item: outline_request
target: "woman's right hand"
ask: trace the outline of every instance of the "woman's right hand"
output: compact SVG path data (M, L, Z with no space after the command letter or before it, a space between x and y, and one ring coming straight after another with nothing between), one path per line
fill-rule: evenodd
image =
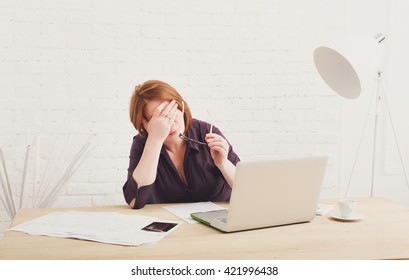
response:
M156 107L150 120L143 119L143 123L144 127L148 134L151 139L159 141L163 143L169 134L177 114L178 105L175 100L169 101L165 101L160 104Z

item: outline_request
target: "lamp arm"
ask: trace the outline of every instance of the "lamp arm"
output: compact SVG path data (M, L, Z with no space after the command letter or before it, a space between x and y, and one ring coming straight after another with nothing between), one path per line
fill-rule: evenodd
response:
M392 130L394 137L395 142L398 152L405 179L408 190L409 190L409 181L408 176L406 170L406 168L402 153L400 147L396 131L394 125L386 95L386 88L383 79L381 79L381 84L383 91L384 95L384 101L386 109L389 119Z
M372 105L374 98L371 98L368 107L366 116L364 122L361 132L357 148L355 153L353 165L350 173L345 193L344 194L344 198L348 198L347 197L350 187L355 170L358 159L359 153L360 153L366 129L367 129L368 121L370 114L373 105Z

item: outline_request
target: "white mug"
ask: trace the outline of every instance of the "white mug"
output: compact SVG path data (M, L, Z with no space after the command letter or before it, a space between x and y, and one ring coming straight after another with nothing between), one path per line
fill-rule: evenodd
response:
M351 199L340 199L339 201L338 199L338 204L341 217L344 218L349 218L354 211L356 207L357 203L355 200Z

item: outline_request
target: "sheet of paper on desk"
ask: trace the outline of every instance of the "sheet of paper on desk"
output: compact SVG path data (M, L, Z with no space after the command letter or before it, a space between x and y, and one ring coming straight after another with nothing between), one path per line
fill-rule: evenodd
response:
M215 204L211 202L198 202L196 203L184 204L180 204L169 206L163 206L164 209L179 217L185 221L189 223L198 223L198 222L191 218L190 214L192 213L201 212L211 211L222 210L227 209L223 207Z
M112 212L92 212L69 211L65 212L53 212L13 227L8 230L21 231L33 235L41 235L57 237L74 238L120 245L137 246L144 244L155 243L177 227L181 223L175 222L161 221L153 217L138 215L129 215ZM168 224L173 226L164 227L166 230L151 230L147 229L150 225L156 223L162 225L159 229L163 228L163 224Z

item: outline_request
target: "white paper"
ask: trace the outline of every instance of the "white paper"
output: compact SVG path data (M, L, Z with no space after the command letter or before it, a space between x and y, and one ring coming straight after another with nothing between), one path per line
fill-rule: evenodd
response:
M53 212L13 227L8 230L21 231L33 235L41 235L57 237L74 238L121 245L137 246L157 242L179 225L179 222L161 221L154 217L138 215L129 215L111 212L90 212L69 211L65 212ZM154 222L161 223L173 223L174 227L167 231L146 231L144 228Z
M199 202L197 203L185 204L181 204L169 206L163 206L164 209L179 217L185 221L189 223L198 223L197 221L192 218L191 218L190 214L192 213L201 212L212 211L223 210L227 208L215 204L211 202Z

